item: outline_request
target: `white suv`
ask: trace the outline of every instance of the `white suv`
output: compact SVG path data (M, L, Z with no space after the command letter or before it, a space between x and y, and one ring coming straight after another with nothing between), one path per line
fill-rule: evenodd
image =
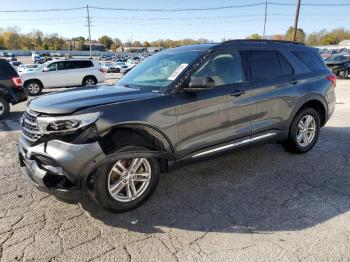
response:
M21 74L20 75L24 86L28 91L29 95L35 96L40 94L43 88L69 87L70 86L93 86L100 82L104 82L105 78L105 71L97 61L84 59L72 59L68 60L56 60L47 62L41 65L33 71Z

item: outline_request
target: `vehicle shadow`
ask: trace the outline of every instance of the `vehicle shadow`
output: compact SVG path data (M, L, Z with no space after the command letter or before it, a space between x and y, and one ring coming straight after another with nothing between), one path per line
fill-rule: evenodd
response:
M148 233L163 232L163 228L174 228L193 231L242 232L249 233L253 232L267 234L273 231L284 231L299 230L314 226L337 216L350 210L350 128L324 127L316 147L307 154L295 155L285 152L281 146L271 144L253 148L246 151L237 152L182 168L163 175L155 193L144 205L127 213L113 214L98 207L91 199L85 198L81 203L82 207L93 217L110 226L124 228L133 231Z

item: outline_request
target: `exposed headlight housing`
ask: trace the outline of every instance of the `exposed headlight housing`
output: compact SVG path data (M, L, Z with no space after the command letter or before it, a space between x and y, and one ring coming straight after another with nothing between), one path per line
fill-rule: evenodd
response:
M46 134L65 132L73 132L81 128L92 124L97 121L101 114L100 112L94 112L96 113L91 113L76 115L65 116L55 117L38 117L37 119L38 127L41 133Z

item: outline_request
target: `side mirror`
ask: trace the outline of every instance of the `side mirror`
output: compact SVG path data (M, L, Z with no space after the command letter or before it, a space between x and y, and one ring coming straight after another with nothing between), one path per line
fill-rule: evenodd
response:
M184 88L185 93L186 92L190 92L203 90L210 89L215 87L215 81L210 77L191 77L190 83L189 83L188 87Z
M50 70L47 68L45 68L41 71L44 72L48 72Z

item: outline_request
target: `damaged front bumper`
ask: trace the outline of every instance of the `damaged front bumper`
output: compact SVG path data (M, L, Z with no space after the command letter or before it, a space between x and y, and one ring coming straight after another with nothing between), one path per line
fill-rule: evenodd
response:
M69 201L79 199L82 193L81 176L90 174L98 161L105 158L105 156L98 142L83 144L72 144L57 140L53 140L33 146L29 145L21 135L20 142L17 146L17 150L20 162L24 169L24 173L29 176L39 189L62 199Z

